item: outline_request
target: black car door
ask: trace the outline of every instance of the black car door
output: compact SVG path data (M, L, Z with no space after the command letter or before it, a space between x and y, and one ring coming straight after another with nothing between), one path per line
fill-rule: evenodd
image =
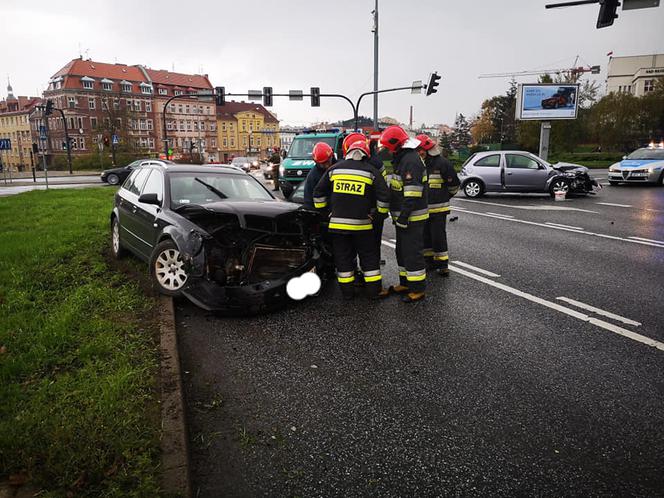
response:
M145 256L149 258L156 244L158 235L162 228L158 219L158 215L161 210L161 206L137 202L135 214L136 228L141 241ZM163 203L164 195L164 184L163 173L157 169L150 169L150 174L143 186L140 194L155 193L159 201Z
M138 169L130 176L121 189L120 201L119 205L121 237L130 245L139 256L145 257L148 252L145 247L147 243L142 237L140 231L140 224L137 219L138 205L138 198L151 169L144 167Z

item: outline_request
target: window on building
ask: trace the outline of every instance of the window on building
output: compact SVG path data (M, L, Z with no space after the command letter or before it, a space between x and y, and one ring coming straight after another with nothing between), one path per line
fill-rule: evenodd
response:
M72 109L75 108L76 108L76 98L74 97L68 97L68 107Z
M158 91L159 95L167 95L167 89L163 88L159 88Z
M150 101L146 101L148 102L145 102L145 111L148 112L152 112L152 105Z
M230 141L230 145L231 147L235 147L235 143L234 138L231 137Z
M148 119L147 122L147 129L151 131L153 130L153 121L152 119Z
M174 90L174 95L177 96L181 95L184 93L180 90Z
M224 148L227 147L227 139L225 138L223 138L223 146Z
M214 138L211 138L211 147L216 147L216 138L212 137Z
M187 105L185 107L185 113L188 114L190 113L190 107L191 106Z
M78 129L82 129L83 127L83 117L78 117L77 119Z
M83 80L83 88L88 89L93 89L93 81L85 80Z
M192 125L191 121L187 121L186 124L187 122L187 131L191 131L192 129Z
M112 89L112 82L103 82L102 85L102 89L106 91L111 91Z
M79 137L79 147L81 150L85 150L86 149L85 142L85 138L83 137Z
M108 110L108 101L106 97L104 97L101 99L102 105L102 110Z
M120 108L120 103L119 98L114 98L113 101L113 106L114 110L119 110Z
M88 99L89 105L89 109L92 110L96 109L96 99L94 98L90 98Z
M133 104L134 106L134 111L139 112L141 111L141 101L137 100L134 100Z
M90 120L91 124L91 128L93 129L97 129L98 124L97 122L97 118L95 117L91 117Z
M122 84L121 87L121 91L129 93L132 91L132 85L130 84Z
M144 85L141 85L141 92L144 94L151 94L152 92L152 87L146 84L142 84Z
M646 93L651 92L655 90L655 80L651 79L647 80L644 80L644 93Z
M180 103L180 105L178 105L178 113L182 114L183 112L183 107Z
M140 121L139 119L140 130L146 130L147 128L147 126L145 120L141 119Z
M126 109L130 111L133 105L132 100L128 99L126 101Z

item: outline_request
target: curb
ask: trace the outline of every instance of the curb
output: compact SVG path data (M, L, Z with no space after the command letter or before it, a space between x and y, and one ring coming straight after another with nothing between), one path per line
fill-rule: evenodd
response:
M167 496L182 496L188 498L192 496L191 488L189 462L188 437L185 414L181 372L176 330L173 301L171 297L159 296L160 312L159 320L160 328L161 419L162 423L161 449L162 461L162 488Z

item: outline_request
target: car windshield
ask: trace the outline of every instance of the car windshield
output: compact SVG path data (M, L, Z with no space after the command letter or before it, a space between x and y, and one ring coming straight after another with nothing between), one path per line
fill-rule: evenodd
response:
M645 148L641 148L636 150L627 156L627 159L634 160L664 160L664 149Z
M336 142L336 137L327 137L323 138L317 137L301 137L303 138L296 137L293 141L288 152L287 158L310 159L314 147L316 143L321 142L327 143L334 150Z
M210 173L206 172L196 173L186 172L188 173L170 173L171 210L186 204L202 204L226 200L254 201L259 200L274 200L271 196L257 181L250 177L236 174L224 173Z

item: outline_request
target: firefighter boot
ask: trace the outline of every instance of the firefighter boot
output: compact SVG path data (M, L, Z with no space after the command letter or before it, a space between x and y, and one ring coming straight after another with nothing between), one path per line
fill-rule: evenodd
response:
M398 285L394 286L390 286L388 290L389 293L402 294L404 294L408 292L408 287L407 287L403 285Z
M410 303L418 301L423 300L425 296L425 292L410 292L408 293L402 297L402 301L405 303Z

